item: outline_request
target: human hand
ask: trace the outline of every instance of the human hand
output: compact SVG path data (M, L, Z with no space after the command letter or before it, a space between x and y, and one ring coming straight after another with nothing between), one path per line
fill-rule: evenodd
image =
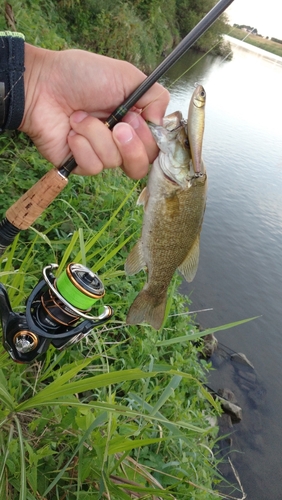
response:
M103 122L135 89L144 80L145 75L135 67L128 63L80 50L50 51L25 44L25 109L24 116L20 129L29 135L42 155L55 165L60 166L72 153L78 165L74 172L84 175L94 175L106 168L121 166L128 176L137 179L146 175L149 166L158 154L158 149L145 120L161 124L169 99L169 93L160 85L155 83L135 105L134 112L130 111L118 125L111 132Z

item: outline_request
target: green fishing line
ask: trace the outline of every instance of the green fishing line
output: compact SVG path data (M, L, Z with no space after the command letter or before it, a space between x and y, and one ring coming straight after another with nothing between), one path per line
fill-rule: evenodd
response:
M71 281L67 273L66 269L59 277L56 281L56 285L58 290L63 297L72 305L77 308L81 310L86 310L90 309L99 298L96 297L87 290L83 290L79 283Z

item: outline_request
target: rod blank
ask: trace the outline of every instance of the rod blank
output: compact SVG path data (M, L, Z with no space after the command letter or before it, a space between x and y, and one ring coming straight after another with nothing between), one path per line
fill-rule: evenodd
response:
M120 106L110 115L106 121L106 125L111 129L123 118L131 107L135 105L138 100L150 89L152 85L158 81L160 77L164 75L181 57L207 30L218 18L234 0L220 0L206 15L177 46L157 67L124 102L121 106ZM72 157L65 163L62 168L66 167L69 173L77 166L73 157Z

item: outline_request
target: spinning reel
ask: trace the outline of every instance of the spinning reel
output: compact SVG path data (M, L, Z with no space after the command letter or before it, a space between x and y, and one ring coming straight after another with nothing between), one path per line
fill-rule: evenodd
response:
M21 363L28 363L34 360L37 356L46 352L50 344L60 350L78 342L88 335L92 329L107 322L113 316L113 309L109 306L104 306L103 311L97 316L89 315L90 311L96 302L104 296L105 292L104 287L98 276L89 269L79 264L71 263L57 279L51 271L59 267L55 264L47 265L43 270L43 280L39 281L27 300L25 313L17 313L12 310L7 292L0 282L0 311L3 333L3 345L14 361Z

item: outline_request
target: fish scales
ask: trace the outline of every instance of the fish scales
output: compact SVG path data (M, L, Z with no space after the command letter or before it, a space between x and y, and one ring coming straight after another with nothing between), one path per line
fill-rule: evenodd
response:
M146 207L146 211L149 215L145 218L142 233L143 249L143 253L148 269L148 288L152 294L156 289L156 294L159 295L161 289L166 290L176 269L185 259L189 250L191 249L200 230L202 222L205 203L205 185L203 182L199 183L192 188L183 189L179 186L174 186L167 178L159 179L160 170L154 169L148 183L149 197ZM149 195L152 187L153 196ZM197 216L200 211L202 216ZM184 230L189 227L189 231ZM149 236L153 234L153 239ZM157 186L155 190L153 186Z
M148 280L143 289L136 298L130 308L127 317L127 324L138 324L144 321L150 324L157 329L161 327L165 312L167 289L175 271L179 269L187 281L192 281L197 271L199 256L199 239L205 208L207 186L205 168L203 161L197 167L197 175L195 175L190 147L188 147L188 132L189 120L196 122L191 115L195 111L189 111L188 125L184 121L180 112L173 113L164 119L164 127L152 126L152 131L161 150L150 171L147 187L143 191L139 198L139 203L144 205L144 217L141 237L127 258L125 269L127 274L135 274L145 267L148 271ZM199 92L203 93L203 88L199 85L194 93L197 98ZM202 132L195 135L202 141L203 126L201 122ZM192 147L200 149L196 143Z

